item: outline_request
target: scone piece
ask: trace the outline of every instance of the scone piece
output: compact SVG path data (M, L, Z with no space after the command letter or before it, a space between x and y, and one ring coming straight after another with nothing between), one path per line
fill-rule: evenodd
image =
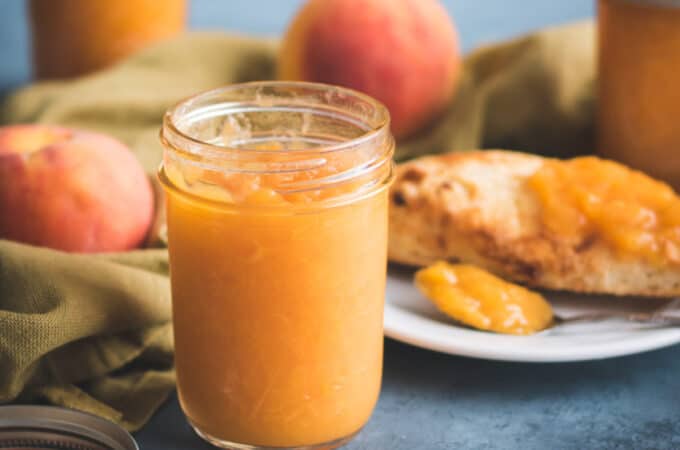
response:
M409 265L424 266L441 259L475 264L506 278L538 287L579 292L664 297L680 295L680 263L657 264L635 256L620 257L601 236L588 235L579 241L557 234L546 228L541 216L542 206L537 195L526 182L543 164L545 159L539 156L507 151L476 151L419 158L398 166L396 178L390 193L389 257L391 261Z

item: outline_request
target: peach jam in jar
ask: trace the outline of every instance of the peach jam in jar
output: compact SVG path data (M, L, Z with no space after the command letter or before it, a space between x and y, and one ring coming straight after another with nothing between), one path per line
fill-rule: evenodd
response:
M680 72L680 0L599 0L599 62L598 151L602 156L620 161L669 183L677 190L680 186L680 86L678 79Z
M392 179L394 146L387 109L372 99L354 91L326 85L303 83L259 82L226 87L200 94L179 104L166 114L162 131L164 161L159 176L166 189L178 389L183 410L196 431L212 444L227 448L332 448L346 442L365 425L378 397L381 380L383 339L383 308L386 273L388 187Z

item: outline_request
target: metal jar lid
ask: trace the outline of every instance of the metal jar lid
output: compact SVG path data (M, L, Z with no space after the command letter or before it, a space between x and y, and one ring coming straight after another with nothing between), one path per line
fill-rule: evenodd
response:
M40 406L1 406L0 411L0 449L63 450L140 450L130 434L117 425L98 417L77 411L58 407Z

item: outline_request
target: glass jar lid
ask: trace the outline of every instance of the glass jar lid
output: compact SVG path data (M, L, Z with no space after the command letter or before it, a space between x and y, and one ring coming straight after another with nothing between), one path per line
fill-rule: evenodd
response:
M0 411L0 449L63 450L140 450L130 434L117 425L98 417L77 411L63 408L46 406L1 406Z

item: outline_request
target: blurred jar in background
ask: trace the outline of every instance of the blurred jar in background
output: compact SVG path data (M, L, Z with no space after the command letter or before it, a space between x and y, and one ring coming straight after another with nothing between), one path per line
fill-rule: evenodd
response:
M32 31L34 74L39 79L71 77L84 74L104 68L151 43L176 35L186 27L186 0L30 0L29 12Z
M599 78L598 151L602 156L618 160L672 184L676 190L680 188L680 0L599 0Z

